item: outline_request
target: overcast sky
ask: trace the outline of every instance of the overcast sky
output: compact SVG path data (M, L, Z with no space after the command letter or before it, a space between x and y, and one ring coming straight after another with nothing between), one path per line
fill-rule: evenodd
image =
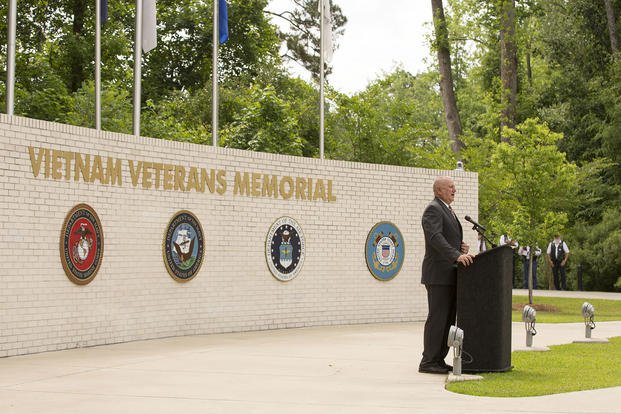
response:
M381 76L383 72L390 72L399 65L413 74L423 71L429 66L430 52L425 36L431 32L431 5L429 0L384 0L380 1L364 0L332 0L341 7L348 20L344 35L337 39L338 48L333 55L333 72L328 79L329 83L339 91L350 94L361 91L372 81ZM285 11L292 4L292 0L271 0L270 9L274 11ZM296 65L291 67L291 72L308 80L309 76ZM278 25L277 17L272 21Z

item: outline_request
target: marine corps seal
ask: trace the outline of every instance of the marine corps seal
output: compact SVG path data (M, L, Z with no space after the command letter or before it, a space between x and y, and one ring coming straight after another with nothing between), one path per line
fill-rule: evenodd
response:
M372 275L379 280L386 281L390 280L396 276L400 270L403 263L404 255L404 242L400 231L395 225L389 222L379 222L372 228L367 237L365 252L367 266Z
M183 210L178 212L173 216L168 225L164 236L163 247L163 257L168 272L172 278L179 282L186 282L192 279L198 272L202 263L204 252L204 242L203 231L199 221L191 212Z
M275 278L281 281L289 281L296 277L301 269L305 256L305 241L303 233L298 223L293 219L289 217L281 217L271 226L267 236L265 249L266 257L269 269Z
M83 285L90 283L96 275L102 261L104 244L103 231L100 221L95 211L88 204L78 204L71 209L65 218L60 237L60 255L63 268L68 278L76 284Z

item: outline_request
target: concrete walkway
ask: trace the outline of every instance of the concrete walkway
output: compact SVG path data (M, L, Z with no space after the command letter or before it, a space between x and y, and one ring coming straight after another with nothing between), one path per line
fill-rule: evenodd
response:
M0 413L90 414L161 413L357 413L621 413L621 387L527 398L483 398L455 394L444 390L446 375L421 374L416 371L422 350L423 323L402 323L324 327L173 338L128 343L0 359ZM534 346L544 346L570 342L584 337L584 324L538 324ZM598 322L592 336L600 338L621 336L621 322ZM523 323L513 323L513 348L523 348L525 341Z

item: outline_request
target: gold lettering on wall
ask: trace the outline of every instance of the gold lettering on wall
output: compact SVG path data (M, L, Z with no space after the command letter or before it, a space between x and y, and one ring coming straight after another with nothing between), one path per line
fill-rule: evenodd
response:
M272 197L277 198L278 194L278 189L277 184L278 180L276 175L271 176L264 174L263 177L262 189L261 196L266 197Z
M292 197L293 194L295 189L294 187L294 183L292 177L288 176L285 176L281 178L281 179L279 187L280 196L284 199L286 200Z
M240 195L250 195L250 188L249 173L245 172L242 178L242 174L240 172L236 172L234 182L234 189L233 194L235 195L239 194Z
M145 190L155 190L206 193L225 195L229 189L226 170L193 166L176 165L146 160L125 160L118 158L45 148L39 148L28 146L28 153L32 173L35 178L42 176L46 179L61 180L117 186L123 186L123 175L128 173L132 187L139 187ZM310 201L336 202L332 180L317 178L294 176L281 176L259 172L236 171L233 178L233 195L248 197L268 197L276 199Z
M217 189L218 194L223 195L225 194L227 189L226 172L225 170L218 170L217 175L218 188Z

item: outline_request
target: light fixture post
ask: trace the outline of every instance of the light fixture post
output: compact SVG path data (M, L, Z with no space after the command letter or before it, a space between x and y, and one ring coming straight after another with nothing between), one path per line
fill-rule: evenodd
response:
M523 313L522 318L525 323L526 335L526 346L530 348L533 344L533 336L536 335L535 322L536 324L536 310L529 305L525 305L523 309Z
M582 315L585 321L585 338L590 339L591 337L591 331L595 328L594 317L595 311L593 305L585 301L582 306Z
M453 375L460 376L462 373L462 356L461 358L464 335L464 331L453 324L450 328L447 340L447 344L449 347L453 347Z

